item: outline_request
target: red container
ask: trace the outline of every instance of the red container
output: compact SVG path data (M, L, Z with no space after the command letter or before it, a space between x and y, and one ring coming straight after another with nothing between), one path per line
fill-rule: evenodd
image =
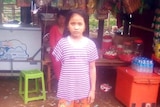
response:
M104 36L103 38L102 45L102 49L106 50L109 49L110 46L111 48L112 44L112 37L110 36Z
M160 81L160 76L156 74L152 73L143 73L134 71L131 67L118 67L117 70L117 75L116 84L115 95L117 99L121 102L127 107L156 107L157 98L158 94L159 85Z

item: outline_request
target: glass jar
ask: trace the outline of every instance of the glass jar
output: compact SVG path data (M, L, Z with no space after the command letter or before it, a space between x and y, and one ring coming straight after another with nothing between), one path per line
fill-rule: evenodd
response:
M123 44L123 49L121 53L121 54L118 55L121 60L129 62L133 59L134 55L133 57L133 47L132 49L133 46L131 41L125 41Z
M102 47L102 49L107 50L112 46L112 37L108 35L104 35L106 36L103 36Z
M128 41L125 41L123 44L123 54L129 55L132 54L133 50L132 47L132 43Z
M134 39L133 45L134 55L137 56L142 56L143 52L143 47L144 49L143 42L141 39L136 39L135 41Z

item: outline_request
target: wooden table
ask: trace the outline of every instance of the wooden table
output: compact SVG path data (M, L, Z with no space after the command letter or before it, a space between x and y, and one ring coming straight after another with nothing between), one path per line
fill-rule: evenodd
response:
M123 61L122 61L118 59L107 59L101 58L97 60L96 63L96 67L103 66L107 67L111 67L115 68L119 66L126 66L130 65L130 63ZM46 75L47 80L46 80L48 92L51 92L51 84L52 78L51 73L52 75L51 70L52 65L51 58L48 56L50 55L45 55L45 57L43 61L42 62L43 69L45 65L47 69L43 71L47 74Z
M45 74L46 74L45 78L46 76L45 80L46 78L46 83L48 92L51 92L51 84L52 76L51 78L52 74L51 76L52 72L51 74L52 69L51 71L52 63L52 62L48 54L46 55L45 56L44 60L42 60L42 68ZM46 68L46 69L45 70L45 68Z
M118 59L109 59L101 58L96 61L96 66L103 66L110 67L114 67L114 68L118 66L126 66L130 65L130 63L123 61L122 61Z

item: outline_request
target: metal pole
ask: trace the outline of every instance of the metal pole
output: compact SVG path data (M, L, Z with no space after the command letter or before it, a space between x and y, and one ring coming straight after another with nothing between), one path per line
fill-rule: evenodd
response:
M102 45L103 34L104 26L104 20L99 20L98 27L98 39L97 37L98 42L97 47L101 49Z

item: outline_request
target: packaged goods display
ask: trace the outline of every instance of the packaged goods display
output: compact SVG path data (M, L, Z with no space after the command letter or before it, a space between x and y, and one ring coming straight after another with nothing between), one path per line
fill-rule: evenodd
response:
M103 58L110 59L119 59L126 62L130 62L136 57L144 56L143 55L144 47L143 40L139 38L134 38L130 37L126 38L128 37L114 36L112 38L111 34L109 37L109 35L105 35L103 38L102 46L103 54Z
M132 61L132 68L137 71L140 72L153 73L153 71L154 65L153 60L150 59L145 57L135 57Z

